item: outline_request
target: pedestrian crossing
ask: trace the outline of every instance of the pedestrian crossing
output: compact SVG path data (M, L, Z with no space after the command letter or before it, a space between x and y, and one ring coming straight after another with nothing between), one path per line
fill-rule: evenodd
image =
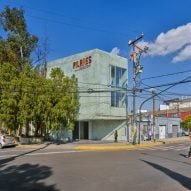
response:
M175 145L166 145L154 146L150 147L138 148L135 150L151 150L155 151L153 150L160 151L158 150L162 151L166 151L173 150L178 151L185 150L189 150L190 145L188 144L177 144Z

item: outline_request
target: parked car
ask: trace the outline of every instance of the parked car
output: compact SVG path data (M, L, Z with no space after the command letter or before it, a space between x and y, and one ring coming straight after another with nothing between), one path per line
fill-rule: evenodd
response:
M0 134L0 148L1 148L9 146L15 146L16 144L14 137L11 136L6 134Z
M185 130L182 131L182 136L188 136L189 134L189 132Z

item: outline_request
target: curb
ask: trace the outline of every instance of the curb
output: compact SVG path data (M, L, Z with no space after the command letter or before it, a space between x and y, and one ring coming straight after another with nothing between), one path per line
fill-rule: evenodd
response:
M133 149L140 148L149 147L161 145L164 143L158 142L156 143L145 144L137 145L110 145L106 146L102 145L81 145L74 147L74 149L79 150L124 150Z
M21 149L31 149L40 148L41 145L17 145L16 148Z
M177 140L175 141L161 141L162 144L169 144L180 143L189 142L189 140Z

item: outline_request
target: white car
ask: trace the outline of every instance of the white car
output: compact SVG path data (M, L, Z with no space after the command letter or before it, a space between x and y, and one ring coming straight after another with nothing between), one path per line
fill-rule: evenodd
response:
M189 132L185 130L182 131L182 136L188 136L189 134Z
M0 134L0 148L6 147L9 146L15 146L16 144L14 137L10 136L6 134Z

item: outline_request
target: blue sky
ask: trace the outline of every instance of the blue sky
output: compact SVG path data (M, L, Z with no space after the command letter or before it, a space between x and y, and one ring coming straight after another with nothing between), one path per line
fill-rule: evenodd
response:
M88 50L96 48L110 52L114 49L120 55L129 58L131 49L128 45L128 41L137 37L142 33L144 34L143 42L140 43L140 46L148 45L149 49L148 54L141 57L141 62L144 68L141 77L143 79L148 77L180 72L182 73L165 77L143 80L142 82L148 85L153 86L177 81L185 78L191 76L191 72L183 72L191 70L191 4L191 0L144 0L62 0L56 0L52 1L48 0L0 0L0 11L7 5L24 8L29 31L39 37L42 43L45 35L47 36L49 49L48 60L52 60ZM186 84L178 85L161 95L161 99L170 99L176 97L191 96L190 83ZM132 64L133 63L129 62L129 78L131 79ZM142 92L143 101L150 93ZM166 87L157 88L158 92ZM146 86L140 83L141 88ZM173 93L172 95L167 95L168 92ZM131 88L131 80L129 85ZM1 36L2 30L0 31Z

